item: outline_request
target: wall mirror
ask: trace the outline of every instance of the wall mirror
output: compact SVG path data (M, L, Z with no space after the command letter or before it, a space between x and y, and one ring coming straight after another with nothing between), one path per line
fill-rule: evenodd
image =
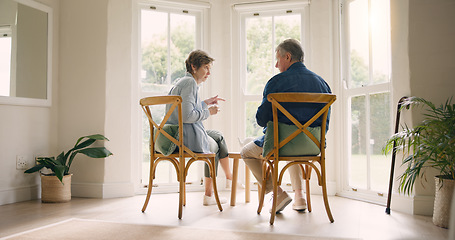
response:
M30 0L0 0L0 104L38 106L51 106L52 34L52 9L46 5Z

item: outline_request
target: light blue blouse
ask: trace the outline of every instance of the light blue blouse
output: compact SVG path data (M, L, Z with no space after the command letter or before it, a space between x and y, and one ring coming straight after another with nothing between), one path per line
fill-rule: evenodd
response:
M187 72L184 77L178 80L174 87L170 90L169 95L178 95L182 97L182 112L183 124L184 144L191 150L195 152L204 152L206 153L211 152L207 133L203 125L202 121L208 118L210 115L207 104L199 99L199 87L191 74ZM169 124L178 124L178 112L176 108L167 122ZM166 105L166 111L169 111L170 105Z

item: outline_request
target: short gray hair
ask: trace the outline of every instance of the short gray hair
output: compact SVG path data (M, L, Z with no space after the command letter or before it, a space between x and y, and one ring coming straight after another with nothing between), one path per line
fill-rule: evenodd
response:
M304 53L301 45L299 41L294 39L287 39L282 42L276 47L276 51L280 53L281 56L283 56L287 53L291 53L291 60L294 60L299 62L303 62L304 58Z

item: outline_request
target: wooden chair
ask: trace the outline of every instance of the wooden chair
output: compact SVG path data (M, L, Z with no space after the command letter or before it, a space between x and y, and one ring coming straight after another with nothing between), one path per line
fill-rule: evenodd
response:
M149 121L150 127L150 175L148 189L146 199L142 209L142 213L146 210L152 190L153 182L157 165L160 162L166 160L171 162L175 169L177 174L177 179L179 183L179 207L178 218L182 219L182 208L186 205L185 192L185 182L189 167L196 161L203 161L207 163L209 167L212 180L215 197L219 210L223 211L219 198L217 190L215 170L215 154L195 153L185 146L183 142L183 131L182 108L182 98L179 96L157 96L140 99L140 104L146 115ZM165 137L177 145L178 151L167 156L157 152L155 149L155 143L160 133L163 134L159 137ZM177 108L178 112L178 127L179 139L177 139L166 132L163 128L172 113ZM150 106L155 105L164 105L167 104L171 104L169 111L168 110L160 124L155 121L152 117ZM186 161L187 157L190 160Z
M299 164L304 174L303 178L306 180L307 192L308 210L311 211L311 205L309 197L309 180L313 168L317 176L319 186L322 187L323 198L326 211L330 222L334 222L329 205L327 194L326 183L325 158L325 147L326 121L330 106L336 99L336 95L329 94L307 93L275 93L267 95L268 101L272 103L273 121L273 149L264 157L263 164L263 176L262 185L264 186L268 177L272 177L273 189L273 195L272 210L269 224L273 225L276 213L277 195L277 191L278 187L281 183L284 172L292 165ZM297 136L302 133L309 137L319 148L320 154L315 156L308 156L304 155L294 156L280 156L280 149ZM322 109L312 117L306 123L302 124L281 105L282 102L291 103L318 103L323 104ZM279 139L278 115L278 111L285 115L296 126L295 131L284 139ZM307 128L316 120L322 116L322 125L320 129L320 140L317 139ZM265 193L265 188L262 188L259 201L258 214L262 211ZM286 163L281 171L278 171L280 161L285 161Z

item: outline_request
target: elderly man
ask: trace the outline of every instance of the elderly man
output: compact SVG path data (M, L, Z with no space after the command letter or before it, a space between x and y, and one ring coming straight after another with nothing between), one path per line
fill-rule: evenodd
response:
M262 127L266 127L268 121L273 121L272 114L271 104L267 99L267 95L271 93L284 92L302 92L325 93L332 93L329 85L318 75L306 68L303 63L304 53L300 42L294 39L287 39L278 45L276 49L276 63L275 67L279 69L280 73L272 77L267 83L264 89L262 102L257 111L256 116L257 123ZM264 135L245 145L241 152L242 157L258 181L261 183L262 177L262 164L261 156L263 151L264 139ZM289 168L292 187L295 193L295 197L292 209L303 212L306 208L306 201L303 195L303 179L298 165L294 165ZM306 105L301 108L295 109L288 109L290 113L297 117L300 122L305 123L313 114L315 107ZM286 192L279 187L278 190L276 213L282 211L292 200ZM265 190L267 194L272 191L273 187L270 177L266 183ZM285 116L278 121L288 124L293 124ZM317 127L321 126L321 120L318 119L311 127ZM329 115L327 119L327 130L328 128Z

